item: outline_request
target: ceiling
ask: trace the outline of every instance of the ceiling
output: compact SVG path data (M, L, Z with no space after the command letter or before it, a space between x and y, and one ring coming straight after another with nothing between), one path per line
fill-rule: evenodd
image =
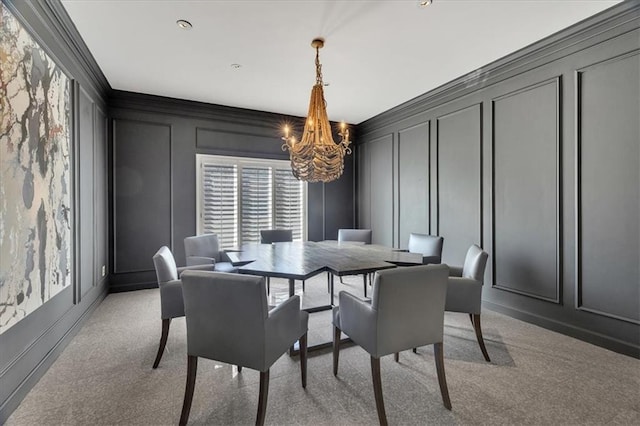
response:
M435 0L430 6L420 7L418 1L294 0L189 1L185 0L61 0L64 6L112 87L116 89L300 116L306 116L311 88L315 81L315 52L309 43L319 35L327 40L320 52L328 113L331 120L356 124L472 71L616 4L620 0ZM194 26L184 31L175 22L184 18Z

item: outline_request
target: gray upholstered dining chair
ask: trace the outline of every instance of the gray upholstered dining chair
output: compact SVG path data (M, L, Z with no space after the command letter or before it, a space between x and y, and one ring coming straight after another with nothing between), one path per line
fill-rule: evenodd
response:
M361 242L365 244L372 244L372 229L338 229L338 242ZM364 296L367 297L367 278L368 274L363 274L364 288ZM342 277L340 275L340 282L344 284Z
M261 242L263 244L270 244L280 242L289 242L293 241L293 237L292 230L278 229L270 229L268 230L260 230ZM267 277L267 292L270 293L270 277ZM303 292L305 288L305 283L303 279L302 284Z
M490 358L485 346L482 334L480 316L481 312L482 292L483 283L488 254L478 246L474 244L468 249L463 267L458 267L454 266L450 267L450 276L448 280L447 293L445 308L446 311L468 313L470 317L476 336L479 346L486 361L490 363Z
M372 244L372 229L338 229L338 241L341 242L351 241L356 242L361 242L365 244Z
M237 272L237 268L232 265L220 249L219 240L217 234L204 234L202 235L186 237L184 241L187 266L205 264L214 264L214 270L221 272Z
M289 242L293 240L292 230L276 229L271 229L267 230L261 230L260 233L261 239L261 243L265 244L269 244L277 242Z
M198 357L205 358L258 370L260 374L259 397L256 424L262 426L265 418L268 394L270 366L298 340L300 344L300 360L302 387L306 388L306 360L308 313L300 310L300 296L292 296L272 310L268 310L264 279L256 276L216 272L188 271L182 275L187 332L187 377L180 425L187 424L195 385Z
M162 246L153 257L153 260L160 292L162 328L160 343L158 350L153 366L154 369L158 367L166 346L170 325L171 319L184 316L184 309L182 289L182 284L180 280L180 274L187 269L213 270L213 264L195 266L177 267L173 255L168 247Z
M382 389L380 370L380 357L422 345L434 344L435 363L443 402L446 408L450 410L451 406L446 383L443 354L443 337L444 311L447 288L448 267L444 265L422 265L379 271L375 274L371 301L360 299L343 290L339 295L339 307L333 307L334 338L333 343L333 371L336 376L338 369L340 337L343 332L370 354L374 393L380 425L387 425Z
M441 259L444 239L440 236L434 236L423 234L411 233L409 237L408 246L408 251L412 253L419 253L423 255L423 264L437 264L441 263Z

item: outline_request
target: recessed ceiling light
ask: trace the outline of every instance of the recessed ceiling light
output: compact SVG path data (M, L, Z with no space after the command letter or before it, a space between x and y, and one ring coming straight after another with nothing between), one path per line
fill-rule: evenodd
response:
M180 19L176 21L176 23L180 28L185 30L189 30L193 27L191 23L188 21L181 19Z
M230 65L232 69L233 68L234 69L238 69L242 67L242 65L240 64L234 63Z
M433 3L433 0L426 0L422 1L419 1L418 4L420 7L424 7L428 6Z

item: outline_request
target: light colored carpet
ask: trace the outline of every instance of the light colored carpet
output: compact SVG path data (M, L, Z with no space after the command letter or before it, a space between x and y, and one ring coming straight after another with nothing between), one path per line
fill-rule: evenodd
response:
M443 407L437 381L432 347L419 348L417 355L409 351L401 353L400 363L394 363L392 355L382 359L382 383L389 424L423 425L428 424L576 424L640 424L640 361L486 310L482 314L484 335L492 362L484 362L467 315L447 313L445 317L445 369L453 408L450 412ZM166 351L158 369L151 368L157 349L160 332L158 289L109 295L10 418L6 425L97 425L130 424L159 425L178 423L182 403L186 370L186 337L184 317L172 322ZM378 424L372 387L369 357L359 346L343 346L338 377L332 375L330 350L309 353L307 390L301 389L298 358L282 357L272 366L266 423L277 425ZM200 359L190 424L250 425L256 421L259 373L245 368L239 375L231 365ZM311 314L309 339L312 344L331 337L330 312ZM303 305L327 303L326 275L322 274L307 282ZM348 277L346 285L336 284L336 289L362 294L361 277ZM274 302L286 297L286 282L272 279L272 298Z

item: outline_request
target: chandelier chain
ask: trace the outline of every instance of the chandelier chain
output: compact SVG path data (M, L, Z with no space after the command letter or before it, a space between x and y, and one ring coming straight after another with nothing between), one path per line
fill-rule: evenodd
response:
M322 66L319 60L319 47L316 47L316 57L315 61L316 67L316 84L322 85L323 84L322 75Z

